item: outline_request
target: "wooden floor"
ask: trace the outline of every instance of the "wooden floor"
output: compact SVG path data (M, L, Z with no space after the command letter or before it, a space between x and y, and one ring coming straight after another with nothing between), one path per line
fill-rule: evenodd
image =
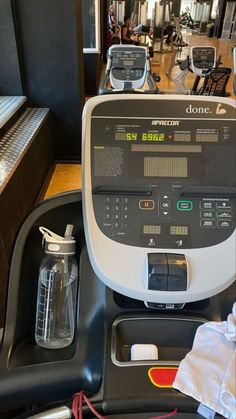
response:
M77 164L57 164L51 178L49 185L45 194L44 199L56 194L67 191L81 188L81 165ZM215 46L217 51L217 55L221 55L223 66L232 68L233 65L232 60L232 43L229 41L224 41L213 38L209 38L203 35L191 34L191 32L183 32L184 40L191 46ZM160 90L169 92L173 90L174 93L175 87L174 82L168 79L167 74L172 55L171 53L163 53L165 54L156 53L154 58L152 60L152 71L157 72L161 75L161 81L158 85ZM194 76L190 72L187 77L186 84L187 88L191 88L194 80ZM227 90L232 93L233 75L233 70L228 85ZM185 46L180 58L181 59L188 55L189 48ZM178 70L178 67L174 67L172 75ZM231 96L235 101L235 96Z
M56 164L55 168L52 175L49 185L44 195L44 199L56 194L63 192L77 189L81 189L82 185L81 174L81 164Z

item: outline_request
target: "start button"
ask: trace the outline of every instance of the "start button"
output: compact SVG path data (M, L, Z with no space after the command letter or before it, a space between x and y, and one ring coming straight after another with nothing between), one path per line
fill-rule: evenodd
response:
M177 201L177 210L182 211L192 211L193 207L193 205L192 201L184 200L179 200L181 201Z

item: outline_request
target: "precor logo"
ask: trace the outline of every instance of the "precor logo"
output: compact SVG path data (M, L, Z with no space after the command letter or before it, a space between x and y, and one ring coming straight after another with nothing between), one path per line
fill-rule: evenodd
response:
M179 126L180 122L181 121L171 120L153 120L151 124L151 125L170 126Z
M211 114L212 112L209 107L195 107L191 105L193 104L190 104L186 109L186 113L191 114Z

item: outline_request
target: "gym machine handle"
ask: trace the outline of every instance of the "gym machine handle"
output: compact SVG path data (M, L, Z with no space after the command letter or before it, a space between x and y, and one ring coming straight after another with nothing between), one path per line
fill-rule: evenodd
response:
M199 196L208 197L215 196L225 198L235 198L236 196L236 188L218 186L212 187L214 186L190 186L192 187L187 187L182 190L181 195L182 197Z
M147 74L147 81L149 89L150 90L145 90L144 93L155 94L159 93L159 90L156 85L155 81L151 72L152 71L148 71Z
M108 72L105 72L103 77L100 82L99 89L99 95L102 95L112 93L110 92L111 88L107 88L108 82L109 84L110 70L106 71Z
M186 70L187 69L192 72L190 60L189 56L187 56L186 59L181 62L179 66L182 71Z

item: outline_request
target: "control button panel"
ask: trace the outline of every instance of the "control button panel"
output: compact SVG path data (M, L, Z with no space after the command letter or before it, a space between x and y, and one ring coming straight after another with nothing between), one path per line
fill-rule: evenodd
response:
M200 227L205 228L228 229L233 227L233 211L232 201L228 199L229 200L217 200L207 201L203 200L199 202L200 214Z
M127 67L128 68L122 67L124 68L113 68L112 70L112 74L116 79L124 81L125 80L129 80L133 81L137 80L142 79L142 78L144 74L144 70L142 69L135 69L131 68L131 69Z
M103 226L105 230L110 231L111 235L117 237L126 235L128 231L128 226L129 220L128 207L129 201L128 197L114 196L106 196L104 204L104 217Z
M102 231L110 238L120 243L147 248L158 249L185 249L211 246L225 240L231 235L232 231L235 227L235 205L233 199L191 197L191 199L181 199L181 192L170 189L166 192L160 191L158 185L154 185L156 188L150 189L149 194L143 195L131 194L123 195L94 195L95 211L98 224Z
M172 195L168 193L161 193L159 196L159 207L160 217L167 218L171 218L172 216Z

